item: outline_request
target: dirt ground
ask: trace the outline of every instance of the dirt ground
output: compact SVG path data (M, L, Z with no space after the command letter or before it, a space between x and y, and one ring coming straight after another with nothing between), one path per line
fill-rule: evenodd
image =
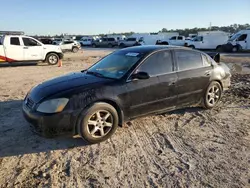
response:
M100 144L88 145L79 138L63 137L48 139L40 137L31 131L28 124L23 118L21 108L22 101L29 89L41 82L54 77L71 72L81 70L86 68L103 56L111 52L110 50L86 49L76 54L66 53L62 67L42 65L44 64L25 66L0 67L0 187L115 187L205 187L209 188L216 187L234 188L241 187L250 187L250 72L250 54L239 56L222 55L222 59L232 70L232 88L225 93L219 106L211 110L204 110L200 108L188 108L161 115L146 117L135 120L121 127L111 139Z

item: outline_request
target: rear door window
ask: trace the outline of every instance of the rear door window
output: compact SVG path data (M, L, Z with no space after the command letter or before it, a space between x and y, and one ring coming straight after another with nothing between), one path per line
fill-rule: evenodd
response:
M183 51L175 51L175 53L177 64L178 70L181 71L193 69L197 69L198 68L203 67L203 60L201 54L198 52L192 51L186 50L188 51L181 50Z
M19 37L11 37L10 40L10 44L13 45L20 45L20 42Z
M177 40L182 40L184 38L182 36L178 36Z
M172 57L170 51L161 51L163 52L158 52L153 54L144 61L137 70L136 72L147 72L151 77L154 76L161 75L173 72L173 64Z
M113 38L108 38L108 41L115 41L115 39Z

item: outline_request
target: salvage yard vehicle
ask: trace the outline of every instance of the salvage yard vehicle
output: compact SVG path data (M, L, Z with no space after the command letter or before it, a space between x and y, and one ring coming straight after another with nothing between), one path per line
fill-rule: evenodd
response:
M157 114L197 104L202 106L207 109L215 107L218 103L224 90L229 88L231 75L228 67L224 64L219 62L219 55L211 55L218 62L216 63L208 54L188 48L172 46L149 45L147 46L139 46L121 49L116 51L102 59L88 69L55 78L40 84L30 90L25 97L23 104L23 112L25 119L33 125L34 130L42 135L47 136L64 132L70 132L75 135L78 134L85 140L90 143L97 143L106 140L116 131L117 127L123 123L142 116L153 114Z
M92 43L92 47L108 47L110 48L114 47L118 45L118 41L114 38L110 38L104 37L105 38L98 39L93 41Z
M70 51L74 53L77 53L81 48L81 46L79 42L71 40L66 40L60 43L59 44L59 45L63 52Z
M173 45L180 46L184 46L185 42L186 41L184 36L178 35L180 36L174 36L167 40L163 40L162 42L162 40L158 40L156 43L156 45Z
M228 46L230 46L230 51L235 52L247 50L250 50L250 29L245 29L247 30L242 30L233 35L228 41Z
M135 38L137 37L130 37L124 40L119 41L118 46L122 48L125 47L129 47L142 45L144 44L143 37Z
M184 45L184 46L189 47L194 49L211 50L220 50L223 44L225 44L229 38L229 34L225 32L219 31L209 31L207 32L198 32L198 35L191 40L187 40Z
M10 63L15 62L36 61L41 61L46 62L51 65L54 65L58 63L59 59L63 59L63 54L61 48L57 46L53 45L46 45L39 41L34 38L27 36L25 36L23 32L0 31L0 35L1 34L5 36L1 37L0 44L0 62L6 62Z

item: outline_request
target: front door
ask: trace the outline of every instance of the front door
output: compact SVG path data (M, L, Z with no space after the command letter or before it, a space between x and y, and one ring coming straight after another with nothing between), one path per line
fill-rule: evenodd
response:
M177 75L173 71L173 64L171 52L167 50L167 51L156 52L150 56L136 69L134 73L143 72L147 72L150 77L149 79L139 80L138 79L134 80L130 80L127 84L127 90L129 94L130 100L130 110L129 108L130 117L135 117L151 113L163 111L174 107L177 101L177 97L175 88L175 84L177 80Z
M236 43L240 45L244 51L245 50L246 50L248 46L247 41L248 34L247 36L247 34L243 34L238 38Z
M7 44L6 45L2 47L4 47L5 55L7 57L3 57L0 59L3 59L8 62L21 61L25 60L24 59L24 50L22 45L21 44L19 35L14 37L6 38L7 41L3 41Z
M28 61L37 60L43 60L43 48L42 44L35 40L31 38L27 37L22 37L23 46L24 52L24 60Z
M208 63L207 57L199 52L192 51L186 50L177 50L176 49L175 54L177 65L177 72L178 80L176 85L176 89L178 93L178 107L185 106L190 104L194 104L200 101L203 96L205 90L209 83L212 72L212 67L211 63Z

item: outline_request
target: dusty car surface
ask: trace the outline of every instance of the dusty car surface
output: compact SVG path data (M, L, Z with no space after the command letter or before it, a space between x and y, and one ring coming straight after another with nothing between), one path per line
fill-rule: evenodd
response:
M216 62L208 55L202 52L182 47L166 46L138 46L119 50L105 57L88 69L59 77L40 84L32 89L25 98L23 104L23 113L26 119L32 124L36 131L46 136L63 132L70 132L74 134L78 134L85 140L91 143L97 143L108 139L116 130L118 126L132 119L142 116L161 113L197 104L209 109L217 105L224 90L229 88L231 75L228 67L224 64Z

